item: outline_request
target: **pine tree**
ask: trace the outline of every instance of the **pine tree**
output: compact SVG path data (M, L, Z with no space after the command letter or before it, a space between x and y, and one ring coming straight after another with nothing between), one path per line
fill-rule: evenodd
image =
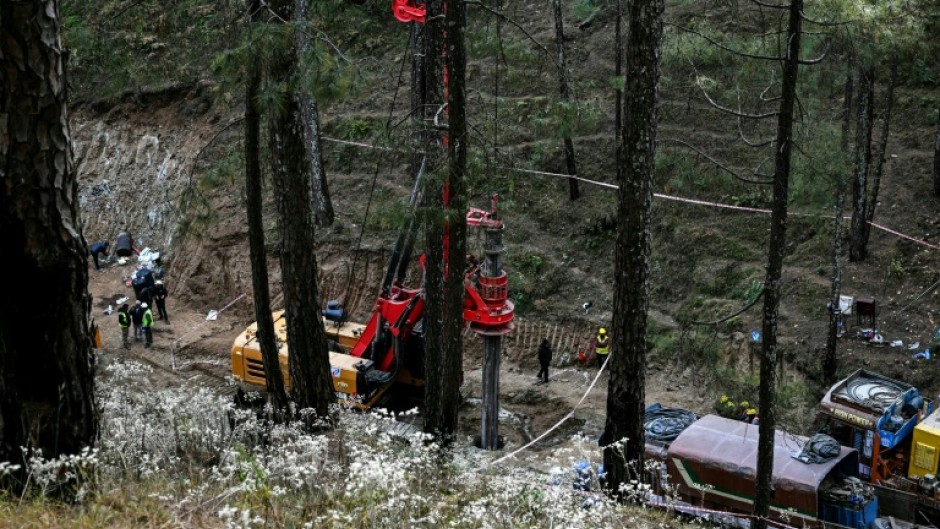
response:
M257 57L253 55L248 56L245 107L245 192L254 306L257 329L256 336L262 355L267 390L276 409L286 410L288 402L283 375L280 364L279 355L271 309L263 219L262 196L262 177L260 157L260 114L257 101L261 83L262 67ZM260 0L247 0L249 24L253 26L259 16Z
M316 255L312 250L315 246L315 221L311 210L309 165L306 158L305 129L296 92L290 86L296 74L297 56L296 44L290 43L287 52L273 56L269 69L270 81L274 86L283 87L280 108L273 111L268 117L268 132L271 155L272 177L280 238L280 261L286 313L288 342L290 354L289 368L291 381L291 396L301 409L313 409L319 419L327 418L335 396L330 370L327 342L321 315L317 281L317 266ZM278 0L269 4L280 21L295 20L295 0Z
M89 253L81 233L76 175L73 167L66 92L65 56L60 39L59 5L56 0L35 0L0 3L0 194L0 238L3 242L0 274L10 280L0 305L0 461L22 462L22 447L40 451L45 458L78 453L95 442L98 425L94 396L94 360L89 321L91 299L87 291Z
M657 88L659 80L664 4L662 0L632 0L628 7L629 34L626 45L626 86L624 92L624 118L617 158L617 169L619 186L617 243L615 253L613 341L610 357L610 378L608 388L606 431L612 440L623 443L622 449L608 448L604 453L604 461L607 472L607 487L616 493L632 479L644 480L643 471L645 443L644 426L647 314L649 302L652 203L652 188L655 163Z

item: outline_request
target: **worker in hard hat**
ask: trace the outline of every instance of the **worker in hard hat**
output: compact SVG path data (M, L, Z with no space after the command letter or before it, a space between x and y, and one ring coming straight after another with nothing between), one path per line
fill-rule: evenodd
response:
M715 411L721 416L727 418L736 418L737 407L733 400L726 395L722 395L716 403L715 406Z
M137 300L134 306L130 309L129 313L132 319L132 323L134 330L134 341L141 341L144 333L142 325L143 317L145 311L140 300Z
M745 422L752 424L759 424L759 420L757 414L757 410L754 408L748 408L746 411L746 415Z
M610 350L610 343L606 328L602 327L598 331L595 340L595 353L597 358L598 366L602 366L608 357Z
M161 320L167 324L169 323L166 308L166 299L168 292L162 280L156 280L154 285L149 290L156 304L158 311L157 319Z
M748 401L744 400L738 404L738 406L736 414L736 418L740 420L746 420L748 411L751 407Z

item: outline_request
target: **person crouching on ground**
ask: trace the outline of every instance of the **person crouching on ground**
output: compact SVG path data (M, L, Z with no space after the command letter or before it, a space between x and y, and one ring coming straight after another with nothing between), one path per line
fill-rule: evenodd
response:
M105 241L101 241L92 245L89 249L89 251L93 259L94 265L96 271L101 271L99 260L99 254L103 256L107 256L108 254L109 243Z
M540 381L547 384L549 381L549 366L552 359L552 351L548 339L543 339L540 344L538 350L537 355L540 366L540 370L537 375Z

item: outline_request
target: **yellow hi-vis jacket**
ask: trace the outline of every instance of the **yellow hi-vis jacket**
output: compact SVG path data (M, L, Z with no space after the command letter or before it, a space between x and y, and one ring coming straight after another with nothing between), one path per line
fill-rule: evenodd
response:
M153 315L151 309L148 307L144 313L141 326L144 327L153 327Z
M609 352L609 336L605 335L598 335L596 338L596 344L595 353L598 355L607 355Z

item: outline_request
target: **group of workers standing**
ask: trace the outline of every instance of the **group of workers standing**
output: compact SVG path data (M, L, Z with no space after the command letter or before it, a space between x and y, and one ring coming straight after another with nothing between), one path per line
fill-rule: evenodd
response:
M154 316L149 304L137 300L132 308L129 308L128 304L123 304L118 310L118 324L122 334L122 344L125 349L130 349L129 330L130 326L133 325L135 342L145 338L145 348L150 348L153 342L152 331L154 320Z
M134 328L134 341L145 341L144 348L150 348L153 343L153 328L155 320L161 320L168 324L169 319L166 307L167 290L162 279L153 280L153 275L149 269L141 269L133 283L136 301L132 307L124 303L117 311L117 318L122 338L122 344L125 349L130 349L130 327ZM129 232L121 231L116 238L115 252L118 257L126 258L138 252L133 244L133 238ZM100 241L90 246L89 250L96 270L101 272L100 257L109 255L110 244L106 241ZM152 309L155 304L158 311L155 319Z
M125 303L118 310L118 324L122 334L122 344L125 349L130 349L129 332L130 325L134 327L134 337L135 341L145 340L145 348L151 348L153 341L152 331L155 320L151 305L155 302L158 311L156 320L161 320L168 324L169 320L166 308L166 298L168 294L162 280L157 280L153 286L143 288L137 295L137 300L132 307Z

